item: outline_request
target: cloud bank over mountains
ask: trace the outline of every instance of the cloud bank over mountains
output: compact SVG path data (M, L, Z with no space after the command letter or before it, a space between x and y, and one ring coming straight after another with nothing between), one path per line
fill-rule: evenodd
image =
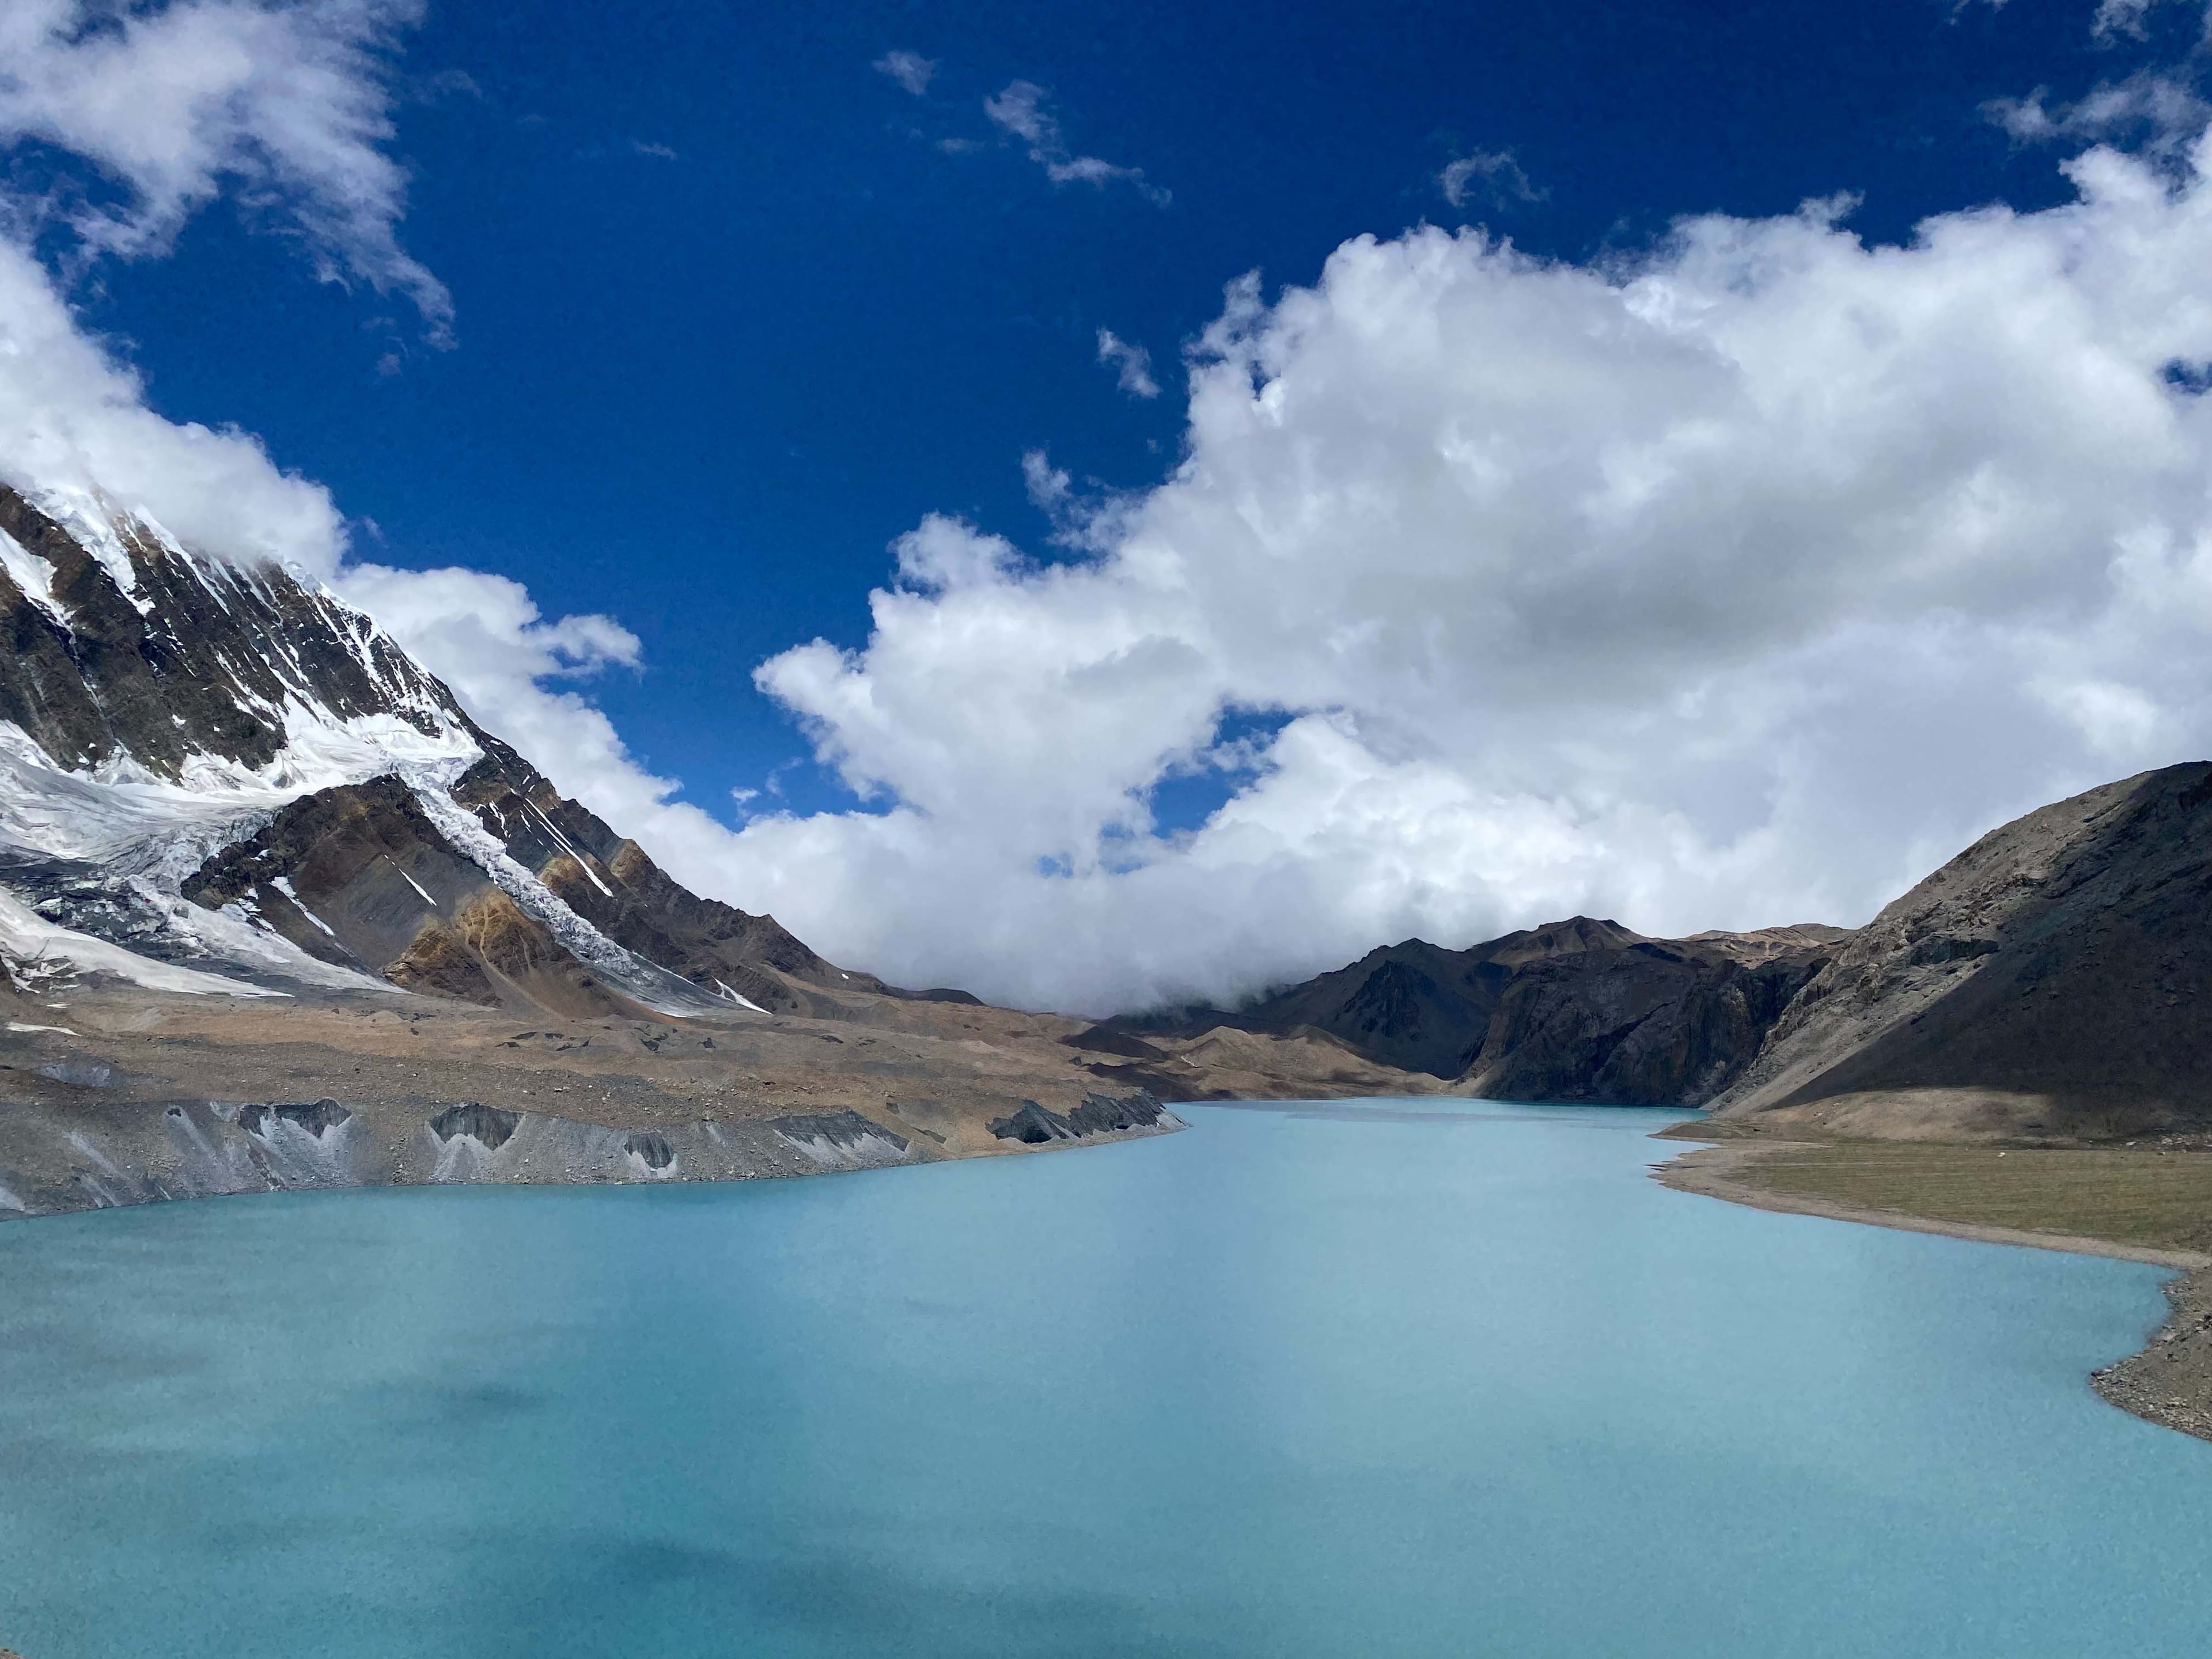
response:
M1477 232L1355 238L1315 283L1267 301L1248 278L1191 355L1187 459L1158 489L1098 504L1093 558L1039 567L977 528L933 520L900 545L901 580L873 596L870 643L849 655L817 642L780 655L757 678L805 721L823 760L889 811L755 822L727 861L744 889L844 953L897 975L925 966L991 994L1097 1006L1244 988L1416 933L1450 944L1580 908L1661 932L1814 919L1855 922L1980 830L2039 799L2212 746L2205 651L2212 611L2212 410L2199 394L2212 354L2212 190L2200 141L2179 178L2101 148L2066 163L2079 199L2036 215L1992 209L1929 220L1907 247L1864 246L1832 202L1780 219L1691 219L1646 258L1597 267L1538 261ZM1243 787L1195 833L1153 836L1146 793L1181 768L1236 768ZM1216 722L1233 709L1290 715L1273 738L1221 754Z
M2130 151L2093 146L2063 162L2075 199L2032 215L1991 208L1931 218L1901 247L1862 243L1841 198L1774 219L1692 218L1646 253L1583 264L1535 259L1477 229L1349 240L1310 286L1229 285L1219 317L1188 350L1184 455L1153 487L1085 498L1046 463L1056 526L1051 560L1030 557L992 527L933 514L897 541L862 650L798 644L757 672L867 810L757 817L733 833L634 764L578 677L638 659L637 641L609 618L544 619L515 583L465 570L413 574L349 563L343 520L321 488L283 473L249 436L161 421L125 368L82 332L27 237L0 239L0 466L104 488L212 551L292 557L369 606L483 719L697 890L775 915L827 955L910 983L961 984L994 1000L1089 1011L1253 989L1417 933L1449 945L1582 909L1656 933L1806 920L1856 921L1990 824L2100 779L2212 750L2212 154L2200 134ZM39 0L45 52L86 52L183 13L356 28L349 80L295 123L379 155L390 38L409 6L187 4L87 35L85 9ZM254 177L306 226L361 210L395 252L401 196L346 197L347 170L267 166ZM92 95L36 132L134 179ZM1226 801L1194 830L1160 830L1155 795L1202 774Z

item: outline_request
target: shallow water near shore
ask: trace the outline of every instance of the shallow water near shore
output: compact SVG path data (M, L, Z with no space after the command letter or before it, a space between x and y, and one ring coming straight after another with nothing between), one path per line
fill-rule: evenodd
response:
M1680 1114L1425 1101L1188 1109L1189 1133L1109 1147L858 1175L715 1187L404 1189L208 1200L0 1225L0 1641L35 1659L137 1656L976 1655L2198 1656L2212 1577L2212 1447L2139 1422L2096 1399L2085 1373L2137 1347L2161 1315L2160 1269L1756 1212L1661 1188L1645 1171L1682 1148L1644 1137Z

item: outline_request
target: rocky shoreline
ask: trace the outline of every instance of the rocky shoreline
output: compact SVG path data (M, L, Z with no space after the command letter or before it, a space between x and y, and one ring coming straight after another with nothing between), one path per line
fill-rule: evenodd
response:
M1966 1221L1861 1204L1830 1195L1783 1190L1758 1182L1755 1174L1762 1162L1820 1146L1816 1142L1735 1139L1697 1147L1652 1169L1653 1178L1672 1188L1778 1212L1802 1214L1990 1243L2146 1262L2179 1270L2165 1287L2170 1316L2139 1352L2090 1375L2090 1384L2108 1403L2153 1424L2212 1442L2212 1255L2199 1251L2063 1232ZM1692 1139L1695 1125L1661 1132L1665 1138Z
M891 1167L967 1156L921 1122L902 1119L896 1103L883 1115L908 1123L906 1133L852 1109L625 1127L470 1101L341 1103L327 1097L311 1103L116 1102L88 1123L82 1114L28 1124L29 1111L15 1107L7 1138L19 1155L0 1190L0 1221L183 1199L290 1190L441 1184L594 1184L750 1180ZM1154 1098L1140 1093L1118 1099L1092 1094L1066 1117L1025 1101L1019 1119L993 1127L1006 1152L1025 1151L1037 1140L1079 1145L1168 1133L1187 1126ZM22 1158L35 1137L67 1151L66 1163ZM1033 1118L1054 1126L1050 1135L1022 1133Z

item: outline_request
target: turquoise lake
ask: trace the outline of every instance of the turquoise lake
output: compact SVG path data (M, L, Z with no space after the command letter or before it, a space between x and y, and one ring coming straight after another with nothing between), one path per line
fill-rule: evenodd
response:
M1680 1114L1426 1102L1189 1109L1190 1132L1118 1146L808 1180L667 1188L398 1189L201 1201L0 1225L0 1640L33 1659L781 1655L1569 1656L2203 1656L2212 1640L2212 1449L2106 1407L2084 1376L2136 1347L2162 1313L2159 1269L1762 1213L1661 1188L1646 1170L1680 1148L1646 1137Z

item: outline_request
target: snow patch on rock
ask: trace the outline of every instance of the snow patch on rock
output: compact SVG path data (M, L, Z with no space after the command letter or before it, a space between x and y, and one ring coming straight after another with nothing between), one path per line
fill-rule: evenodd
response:
M13 961L49 964L63 962L79 972L106 972L149 988L191 994L216 994L258 998L281 997L286 994L218 975L157 962L107 942L46 921L3 890L0 890L0 954Z

